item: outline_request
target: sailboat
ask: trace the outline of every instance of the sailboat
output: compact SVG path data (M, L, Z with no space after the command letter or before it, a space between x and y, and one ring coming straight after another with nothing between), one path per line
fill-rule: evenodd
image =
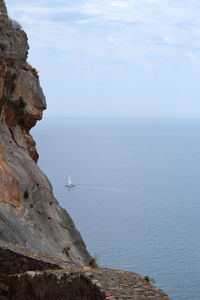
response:
M69 187L75 187L75 184L72 183L70 176L68 176L68 180L66 185L64 186Z

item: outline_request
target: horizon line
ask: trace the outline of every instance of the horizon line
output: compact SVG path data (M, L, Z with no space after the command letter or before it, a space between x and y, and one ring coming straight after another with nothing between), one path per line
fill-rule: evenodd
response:
M47 118L60 118L77 119L138 119L136 120L143 119L153 119L157 120L158 119L167 120L184 119L191 120L191 119L195 120L196 119L200 119L200 115L199 117L144 117L120 116L43 116L42 120L46 119Z

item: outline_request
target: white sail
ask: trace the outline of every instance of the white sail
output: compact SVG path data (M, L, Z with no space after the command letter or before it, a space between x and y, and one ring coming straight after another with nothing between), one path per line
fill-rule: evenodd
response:
M64 186L69 187L75 187L75 186L72 182L70 176L68 176L67 184Z
M70 176L68 176L68 185L72 185L72 182Z

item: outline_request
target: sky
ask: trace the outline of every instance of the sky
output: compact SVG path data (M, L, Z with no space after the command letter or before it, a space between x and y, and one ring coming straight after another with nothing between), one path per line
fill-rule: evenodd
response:
M9 16L21 24L28 35L30 48L28 61L39 70L41 84L47 99L48 108L44 115L58 117L123 117L146 118L200 118L200 0L69 0L6 0Z

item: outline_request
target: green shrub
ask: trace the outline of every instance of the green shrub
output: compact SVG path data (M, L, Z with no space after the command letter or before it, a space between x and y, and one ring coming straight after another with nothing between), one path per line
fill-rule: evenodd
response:
M155 280L154 279L149 277L150 276L145 276L144 279L145 280L148 282L150 282L154 284L155 282Z

